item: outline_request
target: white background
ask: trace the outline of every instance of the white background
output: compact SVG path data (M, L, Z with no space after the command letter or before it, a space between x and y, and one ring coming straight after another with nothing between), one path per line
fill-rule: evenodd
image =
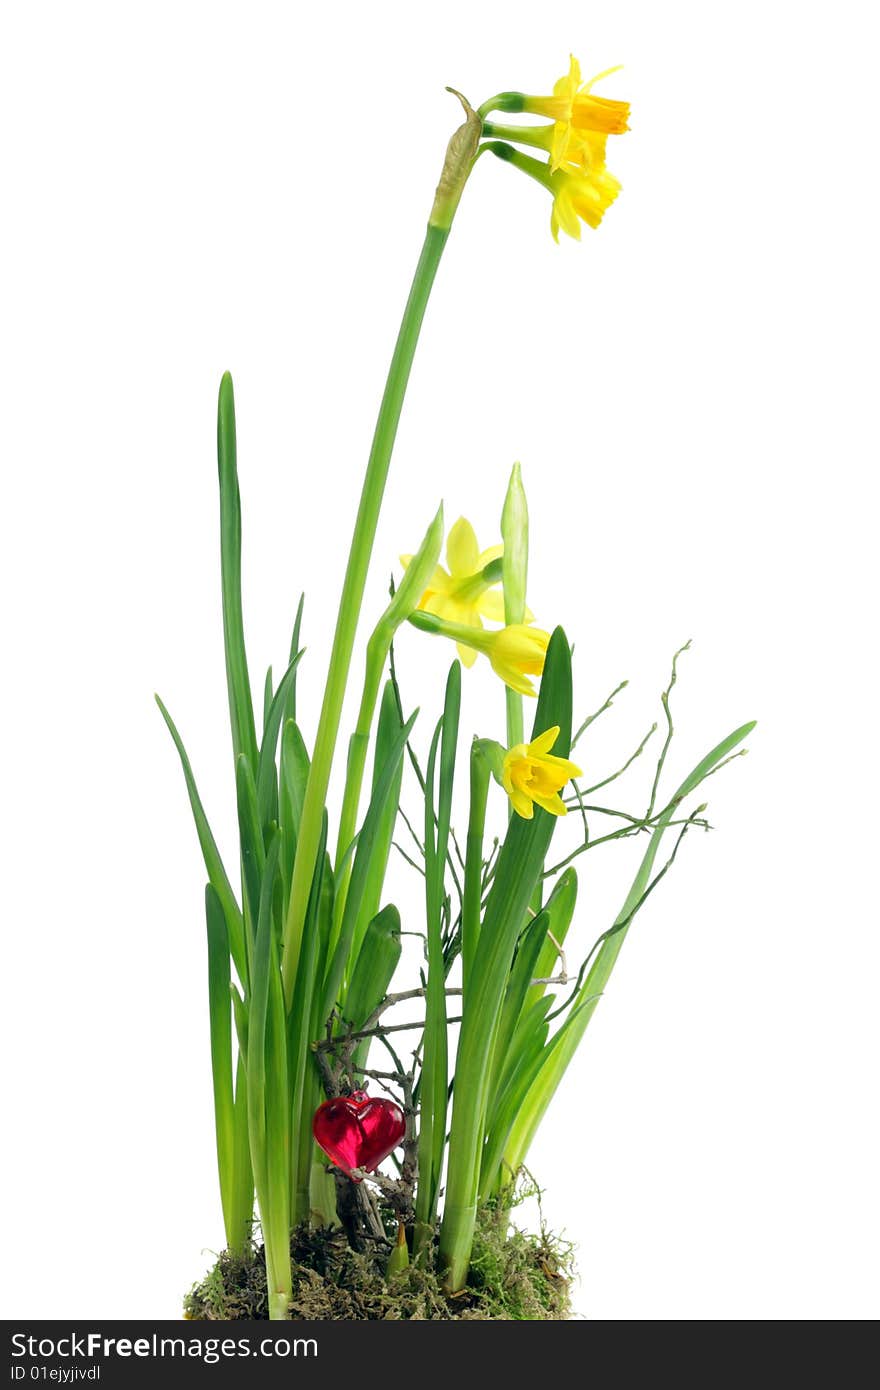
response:
M366 608L376 613L398 551L414 548L440 496L492 543L510 463L522 459L533 519L532 608L546 627L562 621L577 644L576 705L585 714L625 675L632 684L580 748L590 773L612 770L653 720L673 648L693 636L677 690L673 778L742 719L760 718L749 755L711 784L712 836L694 836L632 932L608 991L531 1156L549 1219L580 1244L579 1311L593 1319L856 1319L876 1316L877 1014L875 547L876 83L866 4L504 4L177 4L7 6L0 48L3 328L4 860L5 1316L170 1318L222 1239L211 1125L201 864L174 752L151 698L158 688L178 720L220 839L233 859L234 827L219 606L213 412L221 370L234 370L245 517L245 593L252 676L283 665L298 590L308 589L302 716L313 729L345 553L381 385L447 137L458 118L447 82L479 101L502 87L547 88L575 49L587 73L625 62L604 90L633 100L632 130L608 157L625 190L598 233L554 247L545 193L506 166L484 159L468 189L431 304L394 459ZM587 857L572 945L575 958L614 917L637 850ZM450 651L412 631L399 644L407 696L431 723ZM463 734L500 730L501 689L482 662L467 676ZM645 758L619 787L622 805L639 804L650 770Z

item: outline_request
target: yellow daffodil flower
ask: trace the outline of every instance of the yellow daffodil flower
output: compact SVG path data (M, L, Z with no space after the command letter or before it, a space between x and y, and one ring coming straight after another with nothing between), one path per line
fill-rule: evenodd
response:
M567 809L559 794L561 790L570 779L582 775L581 769L568 759L552 756L550 752L560 733L560 726L552 726L529 744L518 744L506 752L503 759L501 781L516 813L527 820L532 818L535 804L556 817L567 814Z
M571 166L558 170L550 176L550 187L554 198L551 213L551 228L554 239L558 242L560 229L574 239L580 240L582 221L594 229L598 227L605 212L620 192L621 184L603 165L584 171Z
M523 624L511 624L495 633L487 634L488 648L480 648L485 651L496 674L512 689L524 695L535 696L535 690L527 676L542 675L550 634L545 631Z
M494 622L504 623L504 598L497 586L501 579L500 569L497 574L487 568L503 554L503 547L499 544L480 552L474 528L463 516L451 528L447 541L446 555L448 568L437 566L419 602L419 609L433 614L449 622L480 629L484 618ZM476 662L477 651L459 642L457 650L464 665L470 667ZM406 555L399 557L406 568L413 557Z
M488 123L489 134L503 136L500 141L491 140L487 146L496 156L522 170L548 190L552 194L551 229L556 241L560 229L575 239L580 240L580 222L585 222L594 229L598 227L607 209L621 191L620 182L605 168L604 157L606 137L589 132L578 133L570 148L570 156L562 167L554 170L549 160L545 162L514 148L510 141L517 139L522 143L549 150L553 142L552 127L534 127L525 140L511 127Z
M494 670L507 685L524 695L535 696L535 691L528 677L542 674L550 635L546 631L524 624L511 624L497 631L492 632L446 620L428 612L418 610L410 615L409 622L421 630L449 638L477 653L487 656Z
M549 117L555 122L550 152L552 169L559 169L565 161L572 158L572 150L577 150L581 134L588 132L604 135L624 133L628 128L629 102L595 96L591 90L597 82L618 69L613 67L582 84L579 61L571 56L569 72L555 83L552 97L526 97L522 107L524 111Z

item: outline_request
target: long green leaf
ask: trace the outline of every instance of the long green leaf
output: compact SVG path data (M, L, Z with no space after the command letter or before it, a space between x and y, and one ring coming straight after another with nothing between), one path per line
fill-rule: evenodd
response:
M271 841L262 878L256 933L252 989L249 1005L247 1084L251 1154L266 1255L270 1300L289 1298L291 1279L289 1237L290 1230L289 1207L289 1101L286 1065L286 1021L272 914L280 841L276 833Z
M484 1201L497 1194L500 1187L508 1185L515 1177L520 1165L512 1169L508 1155L515 1142L514 1135L519 1124L531 1124L533 1098L538 1094L540 1077L553 1066L554 1060L564 1049L568 1038L576 1029L587 1005L581 1004L574 1007L562 1026L549 1042L532 1050L528 1058L524 1058L501 1098L483 1156L480 1187L480 1199Z
M282 678L267 710L264 733L259 753L257 776L257 800L260 822L266 833L271 821L277 817L277 802L278 774L276 768L276 754L279 731L290 691L294 681L298 664L303 654L301 650L295 655Z
M461 1288L467 1273L475 1219L482 1145L490 1079L489 1063L515 946L525 921L529 902L540 876L557 819L536 806L532 821L513 816L499 857L469 975L468 993L463 997L463 1019L458 1046L448 1164L447 1193L439 1247L451 1289ZM554 752L566 757L570 743L572 698L570 649L564 632L557 627L549 643L532 735L533 739L555 724L560 730Z
M375 850L370 862L370 869L364 884L363 895L353 938L351 955L352 959L359 954L369 923L379 912L398 812L403 771L403 758L397 763L397 772L391 784L377 824ZM374 790L400 733L401 723L395 693L389 681L384 688L377 724L373 771L371 789ZM337 917L340 908L337 902Z
M252 769L257 767L257 746L244 636L241 594L241 508L237 469L236 427L232 379L228 371L222 378L219 392L217 433L221 537L221 574L224 638L227 682L234 756L246 755Z
M232 1246L235 1236L232 1226L232 1187L234 1179L234 1153L235 1135L232 1060L229 939L222 903L210 883L205 888L205 900L208 952L210 1036L218 1170L227 1244Z
M248 1014L247 1005L233 983L230 987L230 992L239 1056L246 1059L247 1053L248 1027Z
M545 905L549 920L547 932L542 949L535 966L535 978L545 979L559 974L559 950L564 944L573 916L577 899L578 880L574 867L570 866L560 874ZM534 985L529 989L528 1002L541 998L547 990L547 985Z
M384 997L401 955L400 929L401 925L399 912L393 904L389 904L371 919L352 972L351 983L347 991L344 1008L345 1019L354 1031L363 1028L367 1020Z
M294 623L289 654L289 659L291 663L301 650L301 631L305 594L301 593L299 600ZM289 720L296 720L297 706L297 677L295 672L288 689L283 718L284 724Z
M491 1068L491 1081L487 1096L487 1114L491 1115L506 1066L510 1060L511 1045L526 999L532 981L535 977L538 957L544 944L549 923L549 914L543 910L529 922L520 939L501 1011L494 1045Z
M181 762L197 833L208 877L222 906L229 936L230 951L241 982L246 983L248 978L243 919L202 804L187 753L172 718L157 694L155 699L173 740Z
M329 871L329 858L326 853L328 818L325 810L319 854L305 921L303 942L288 1020L288 1042L292 1144L290 1182L290 1196L296 1222L309 1219L309 1183L311 1160L311 1114L307 1112L303 1101L307 1091L312 1094L307 1079L309 1063L309 1045L313 1041L312 1024L314 995L322 978L323 958L320 917L322 903L326 901L324 881Z
M435 1220L445 1143L448 1094L448 1044L445 988L446 976L442 937L445 878L460 711L460 665L456 660L451 666L446 687L443 716L432 741L427 772L425 794L425 874L428 969L422 1070L420 1081L419 1173L416 1197L417 1243L420 1250L429 1241L428 1233ZM439 739L439 786L435 825L434 789Z
M247 759L243 754L236 761L236 784L246 935L249 950L252 955L265 863L265 851L257 804L257 795L252 771Z
M392 746L384 768L377 780L359 836L338 939L330 944L332 954L324 982L321 1014L322 1022L327 1019L337 1002L349 958L360 909L378 851L377 836L386 802L396 781L399 766L406 743L417 716L416 710L400 731Z
M279 783L279 811L282 836L281 863L281 877L287 894L292 875L304 795L309 772L309 756L301 733L293 718L285 721L282 732Z
M252 1170L249 1137L249 1117L247 1091L247 1070L245 1056L240 1051L236 1071L235 1108L234 1178L232 1207L233 1211L232 1223L234 1238L230 1240L230 1246L233 1251L244 1253L252 1237L254 1210L254 1182Z
M645 894L663 837L681 803L753 730L756 722L752 721L734 731L702 759L679 787L657 824L631 888L610 932L606 936L573 1004L573 1011L549 1046L545 1059L516 1118L505 1157L509 1170L514 1173L523 1162L535 1133L581 1040L610 977L633 916Z

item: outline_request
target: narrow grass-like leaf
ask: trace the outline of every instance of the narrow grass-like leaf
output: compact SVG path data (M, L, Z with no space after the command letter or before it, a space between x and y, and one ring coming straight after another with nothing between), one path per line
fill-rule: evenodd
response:
M222 906L229 936L230 951L241 981L246 984L248 977L243 918L227 875L199 795L189 759L175 724L160 698L156 694L155 699L173 740L180 758L199 841L209 880Z
M309 772L309 756L301 732L293 719L287 719L284 724L281 737L281 748L279 782L279 811L282 836L281 863L281 874L286 894L291 881L304 796Z
M301 632L305 594L302 592L298 604L292 634L289 655L289 660L292 664L297 654L301 652ZM296 669L287 691L283 719L284 724L289 720L296 720L297 708L297 679Z
M428 969L422 1070L420 1081L419 1174L416 1198L417 1242L420 1250L427 1241L427 1234L435 1220L445 1145L448 1095L448 1041L445 987L446 975L442 938L445 879L460 712L460 663L455 660L450 669L446 686L443 716L431 746L425 789L425 874ZM439 736L439 781L435 828L434 789Z
M235 1134L232 1059L229 939L223 907L217 894L209 882L205 890L205 899L208 953L210 1038L218 1169L227 1245L233 1244L235 1234L232 1225L233 1213L234 1151Z
M470 760L470 797L463 890L461 938L462 956L462 981L465 991L469 988L472 976L472 965L480 932L480 916L483 893L483 849L487 804L490 779L490 766L477 740L472 744Z
M543 1065L534 1080L516 1118L505 1156L508 1169L514 1173L524 1160L535 1132L582 1038L610 976L635 912L645 895L663 836L680 805L747 736L755 726L753 721L738 728L701 760L678 789L659 820L628 895L611 929L602 943L591 968L583 982L564 1025L549 1044Z
M241 755L236 761L236 785L245 917L248 944L252 954L265 862L265 851L257 804L257 795L252 770L245 755Z
M501 1011L494 1045L491 1068L491 1080L487 1100L490 1114L495 1101L505 1067L509 1059L512 1041L532 980L535 976L538 957L544 945L550 917L546 911L542 911L528 923L520 939Z
M267 670L264 682L263 697L263 732L265 733L266 724L273 697L273 668L270 664Z
M260 749L257 776L257 800L261 825L266 833L271 821L277 818L278 773L276 767L276 754L279 731L289 690L295 678L296 670L303 652L298 652L289 665L267 710L264 733Z
M448 1164L447 1193L439 1249L447 1270L447 1282L452 1291L462 1287L467 1274L474 1228L492 1048L515 946L526 919L528 905L542 870L557 818L536 807L532 821L513 816L500 852L470 973L458 1048ZM566 757L571 735L572 690L570 649L564 632L557 627L549 642L532 735L533 739L553 725L560 726L554 752Z
M345 1001L344 1014L346 1021L355 1032L364 1027L366 1021L384 997L401 955L400 929L401 925L399 912L393 904L389 904L372 918L357 956Z
M321 909L326 903L324 879L329 871L329 859L326 853L328 819L325 809L318 862L312 885L305 922L303 942L287 1024L292 1142L291 1148L290 1195L294 1217L297 1222L307 1219L309 1214L309 1187L312 1145L311 1132L311 1108L305 1104L306 1092L312 1089L308 1086L309 1046L314 1037L312 1026L315 993L322 978L323 954Z
M498 1103L507 1090L522 1061L541 1051L548 1039L550 1028L547 1018L556 996L548 995L529 1003L528 999L516 1026L497 1089Z
M237 988L232 983L230 990L233 1016L239 1053L240 1057L246 1059L247 1053L248 1029L248 1015L247 1006Z
M377 846L378 832L387 800L395 784L405 745L419 712L415 711L399 732L390 750L385 766L375 784L368 809L360 832L338 938L335 943L330 943L331 958L324 981L321 1016L322 1022L328 1018L337 1001L351 950L354 933L365 891L381 845ZM298 959L299 945L296 954Z
M235 1106L234 1118L233 1211L232 1224L235 1235L230 1244L232 1251L245 1252L252 1237L254 1210L254 1182L252 1170L249 1134L249 1117L247 1087L247 1070L245 1056L240 1052L236 1069Z
M270 1310L274 1317L285 1316L291 1288L289 1236L289 1101L286 1062L286 1022L272 915L272 908L279 853L279 836L273 836L266 858L259 901L250 1004L247 1069L250 1146L266 1255Z
M586 1006L582 1004L573 1008L562 1027L548 1043L532 1052L512 1076L498 1108L483 1156L479 1198L484 1201L495 1195L515 1177L520 1165L512 1169L508 1155L513 1147L518 1148L517 1134L518 1126L523 1126L533 1133L532 1116L540 1090L540 1077L552 1069L567 1040L575 1031Z
M571 865L560 874L545 905L548 916L548 927L543 946L535 966L534 979L544 979L558 975L560 967L560 950L563 946L572 920L577 898L578 881L575 869ZM542 998L547 988L545 984L531 986L527 998L529 1002Z
M354 934L350 956L352 962L359 954L369 923L379 911L398 812L403 771L403 759L401 758L380 815L377 827L375 849L370 862L370 869L364 884L363 895ZM401 721L393 688L389 681L384 688L377 726L371 791L375 789L400 732ZM336 903L337 919L340 914L340 903Z
M221 537L221 576L225 658L234 756L246 755L252 769L257 767L257 746L244 636L241 595L241 508L237 469L236 430L232 379L228 371L222 378L219 394L217 431Z
M276 838L271 845L263 878L257 922L252 980L248 1016L248 1081L249 1125L253 1169L258 1198L262 1208L266 1195L266 1038L269 1003L269 979L271 960L271 910L274 874L278 857L278 842Z

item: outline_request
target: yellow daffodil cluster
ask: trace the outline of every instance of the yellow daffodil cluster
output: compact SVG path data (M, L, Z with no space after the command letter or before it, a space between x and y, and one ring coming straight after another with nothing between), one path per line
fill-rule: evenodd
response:
M532 626L533 614L526 608L524 622L508 624L496 631L485 631L482 620L505 622L504 598L500 591L502 546L498 545L480 551L473 527L463 516L452 527L447 540L446 556L448 569L438 564L410 621L422 629L454 640L463 665L472 667L479 653L485 655L496 673L511 689L532 697L536 693L529 677L542 675L550 633ZM400 561L406 569L413 557L403 554Z
M595 96L592 89L598 82L620 69L611 68L582 84L579 60L571 55L569 72L555 82L552 97L526 96L522 109L526 112L550 117L553 121L551 153L551 169L558 169L567 161L578 162L584 137L597 136L604 139L609 135L625 133L628 129L629 103Z
M602 79L619 70L614 67L583 83L579 62L571 56L569 71L554 84L552 95L536 96L515 92L502 93L480 108L488 149L543 184L552 195L551 230L557 242L560 229L575 239L580 239L582 222L595 229L620 191L621 184L606 168L607 137L628 131L629 102L597 96L592 89ZM547 116L553 124L525 128L484 119L493 111ZM514 143L544 150L548 157L545 163L514 148Z
M501 557L504 548L499 544L480 552L474 529L470 522L461 516L450 530L447 540L446 555L448 569L438 564L418 604L420 609L451 622L474 628L482 628L484 617L492 622L504 622L504 599L497 587L502 577L496 563ZM457 646L460 658L466 667L471 667L477 659L477 650L461 641ZM412 555L401 555L401 563L406 569L412 560Z

